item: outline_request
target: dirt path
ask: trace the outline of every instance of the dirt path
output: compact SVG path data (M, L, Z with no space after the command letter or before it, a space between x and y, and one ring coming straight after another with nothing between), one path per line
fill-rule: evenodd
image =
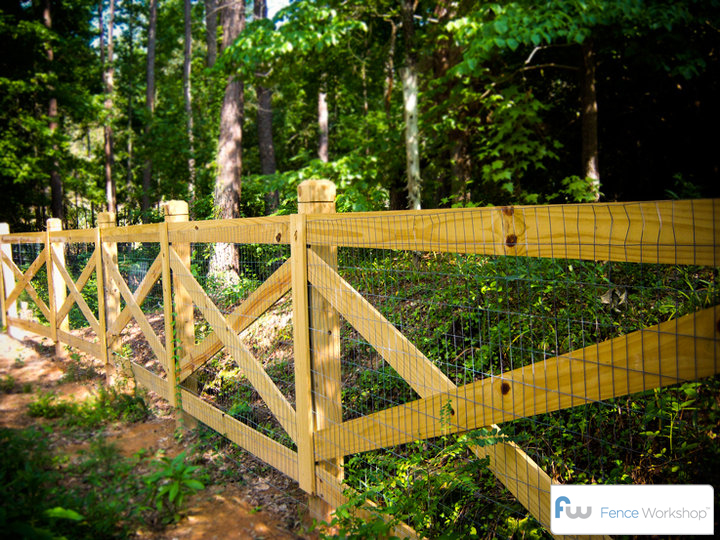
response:
M210 477L216 480L225 476L228 480L214 482L187 501L185 518L161 532L137 531L137 538L157 540L164 539L220 539L224 540L247 539L285 539L312 538L303 532L304 510L301 491L284 476L266 468L254 469L259 466L251 456L242 459L243 463L223 461L222 455L207 456L208 468L219 467ZM94 387L104 381L98 364L97 371L83 374L90 377L80 382L69 382L66 374L81 369L78 357L55 360L53 343L45 338L29 335L20 342L0 332L0 428L23 428L46 421L28 416L28 405L42 392L53 392L64 399L83 400L92 394ZM175 419L169 414L167 406L158 400L150 404L154 414L146 421L133 424L119 423L107 427L104 432L106 440L117 445L123 455L130 456L143 449L151 453L161 451L172 457L191 447L192 436L177 436ZM72 455L88 446L90 442L60 441L57 446L59 452ZM88 366L89 360L83 357L82 366Z

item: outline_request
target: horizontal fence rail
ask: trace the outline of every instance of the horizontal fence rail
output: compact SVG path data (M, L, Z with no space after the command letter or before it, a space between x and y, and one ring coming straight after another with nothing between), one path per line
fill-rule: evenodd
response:
M189 222L186 202L167 203L165 223L116 227L113 214L101 213L95 229L66 231L53 219L44 233L12 233L0 228L2 320L12 336L23 330L53 339L58 350L65 344L104 361L108 377L120 370L169 402L190 419L196 419L296 481L309 494L312 513L322 515L362 493L368 493L357 515L367 520L391 507L398 512L392 524L398 536L435 535L451 526L466 534L512 536L528 513L548 532L550 523L550 487L553 483L694 482L693 474L672 467L681 450L704 460L709 443L698 438L675 444L679 427L705 421L707 413L690 406L717 392L720 363L719 200L673 201L334 214L335 186L320 180L300 184L298 215ZM428 502L402 502L422 494Z

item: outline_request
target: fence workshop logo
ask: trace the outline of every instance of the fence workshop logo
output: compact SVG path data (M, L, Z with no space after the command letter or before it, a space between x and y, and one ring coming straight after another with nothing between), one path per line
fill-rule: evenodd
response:
M714 533L714 488L709 485L552 485L550 494L551 510L550 529L555 535L596 534L651 534L710 535Z
M562 516L562 512L565 511L566 516L571 519L588 519L592 514L592 507L588 506L585 512L582 511L581 507L577 506L574 511L568 506L563 506L563 504L570 505L570 499L564 496L560 496L555 501L555 518L558 519Z

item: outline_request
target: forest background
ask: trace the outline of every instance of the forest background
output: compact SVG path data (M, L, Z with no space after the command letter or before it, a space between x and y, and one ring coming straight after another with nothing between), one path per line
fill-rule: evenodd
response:
M401 0L296 0L268 18L265 0L5 0L0 11L0 221L9 222L11 231L42 230L47 217L61 217L68 229L92 226L96 210L117 210L123 224L157 221L161 200L189 200L193 219L252 216L295 211L297 183L309 178L328 178L338 185L338 211L702 197L719 197L720 2L713 0L563 0L498 2Z

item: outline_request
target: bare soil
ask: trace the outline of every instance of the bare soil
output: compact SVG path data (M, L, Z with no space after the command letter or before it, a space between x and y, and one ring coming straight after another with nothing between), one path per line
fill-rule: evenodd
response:
M294 482L246 454L230 459L215 451L207 451L202 457L212 482L206 488L188 500L184 516L179 522L159 532L140 530L135 533L138 538L155 540L168 539L282 539L315 538L307 532L306 499ZM77 356L73 359L66 354L61 358L55 358L55 347L49 339L27 334L19 341L1 332L0 337L0 380L14 381L13 387L0 391L0 427L17 429L48 422L28 415L28 405L42 392L53 392L61 398L81 401L92 395L94 388L103 383L102 366L96 363L97 371L95 376L80 382L66 382L65 373L78 367ZM191 452L196 435L179 429L166 403L150 394L152 416L146 421L132 424L118 423L106 427L103 433L107 441L115 444L124 455L131 456L142 449L151 454L160 452L172 457L185 450ZM59 453L74 455L90 446L88 441L66 439L60 436L53 443ZM93 361L83 356L83 366Z

